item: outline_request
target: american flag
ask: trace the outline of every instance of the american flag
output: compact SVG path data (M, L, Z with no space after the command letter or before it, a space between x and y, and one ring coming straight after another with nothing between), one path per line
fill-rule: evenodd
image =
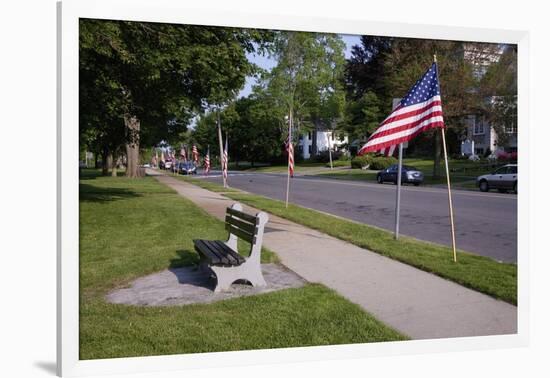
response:
M382 122L378 128L369 138L366 144L359 150L358 154L361 155L370 152L379 152L388 156L392 155L396 147L401 143L409 141L422 132L432 128L442 128L444 125L437 69L437 63L434 62L428 70L414 85L389 116Z
M193 144L192 148L192 152L193 160L197 165L199 161L199 155L197 147Z
M293 177L294 171L294 151L292 142L290 140L290 134L287 138L285 145L288 156L288 167L290 175L290 177Z
M228 176L228 144L227 137L226 135L225 147L223 153L222 162L223 176L224 180L226 180Z
M207 152L205 156L204 163L205 171L204 169L204 174L207 175L210 171L210 161L209 148L208 146Z

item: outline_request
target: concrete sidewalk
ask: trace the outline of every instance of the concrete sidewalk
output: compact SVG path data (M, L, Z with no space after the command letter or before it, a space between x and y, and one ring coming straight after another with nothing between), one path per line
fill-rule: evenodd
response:
M517 333L517 308L511 305L428 273L284 219L271 215L264 236L264 245L278 255L283 264L310 282L320 283L335 290L342 296L359 305L378 319L414 339L422 339L510 334ZM157 179L175 190L181 195L189 199L209 213L223 220L226 208L236 202L221 195L165 175L158 175ZM243 204L245 211L253 213L259 211Z

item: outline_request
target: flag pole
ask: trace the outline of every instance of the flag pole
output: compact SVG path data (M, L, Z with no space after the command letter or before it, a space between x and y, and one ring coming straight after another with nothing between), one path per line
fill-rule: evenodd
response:
M224 149L224 163L226 174L224 177L224 178L226 182L226 186L228 187L227 181L228 179L228 164L229 160L228 149L228 133L226 129L226 135Z
M223 144L221 128L221 124L220 117L219 108L218 106L217 113L218 132L219 140L220 162L222 171L223 185L225 189L227 186L226 180L223 176Z
M331 171L333 168L333 164L331 150L330 137L331 136L327 135L327 142L329 155L330 167Z
M289 147L288 145L287 152L288 156L287 167L287 181L286 196L285 207L288 208L289 197L290 177L290 155L291 149L290 145L292 142L292 109L290 109L289 114L289 124L288 141Z
M448 158L445 135L444 128L442 126L441 131L443 146L444 158L445 164L447 181L448 197L449 210L451 230L451 234L453 254L453 258L454 262L457 262L455 233L454 222L452 199L449 170L448 162ZM434 53L434 63L438 64L437 63L437 57ZM437 75L439 75L439 70L437 70Z
M402 162L403 150L403 143L399 143L399 158L398 162L397 183L396 203L395 220L395 231L394 236L397 241L399 238L399 231L400 209L400 202L401 198L400 194L401 190Z

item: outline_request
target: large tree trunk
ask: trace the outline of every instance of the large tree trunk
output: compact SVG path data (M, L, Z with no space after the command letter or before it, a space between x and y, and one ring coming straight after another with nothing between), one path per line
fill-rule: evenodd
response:
M110 163L111 169L111 176L113 177L117 177L117 169L118 159L115 155L111 154L110 155L110 159L111 165Z
M441 137L441 133L439 129L438 128L435 132L435 146L434 151L435 149L434 161L433 174L433 178L439 178L441 175L440 163L441 161L441 146L442 142Z
M109 155L107 149L103 149L102 152L101 157L102 155L102 174L103 176L107 176L108 174L109 166L108 157Z
M141 172L138 168L139 156L139 144L140 122L135 116L125 115L125 123L128 140L126 146L127 160L126 177L136 178L141 176Z

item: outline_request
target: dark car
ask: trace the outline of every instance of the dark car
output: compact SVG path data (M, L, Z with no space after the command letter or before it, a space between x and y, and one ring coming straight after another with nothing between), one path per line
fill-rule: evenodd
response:
M197 169L193 162L180 162L177 164L178 172L179 174L188 175L195 174L197 173Z
M410 166L403 165L402 168L401 183L411 183L416 186L420 185L423 181L424 177L423 173L414 167ZM388 168L377 173L377 182L381 184L385 182L392 182L397 185L398 164L394 164Z
M518 178L517 171L517 164L508 164L504 166L499 168L490 174L483 175L478 177L476 181L480 191L485 192L489 191L491 189L496 189L500 192L504 193L510 190L517 194L517 182Z

